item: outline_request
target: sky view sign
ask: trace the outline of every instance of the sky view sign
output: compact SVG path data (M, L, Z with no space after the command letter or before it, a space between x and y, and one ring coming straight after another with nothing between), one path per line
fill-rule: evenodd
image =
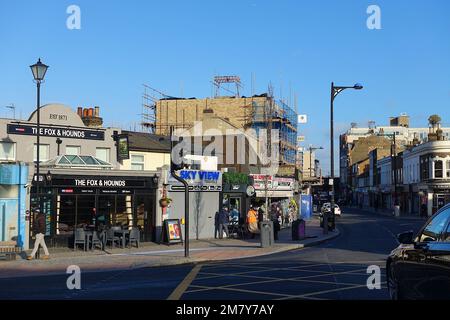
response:
M60 127L50 127L40 126L40 135L48 137L56 137L77 139L98 140L104 140L104 132L100 131L88 130ZM7 134L30 135L37 135L37 126L24 125L8 124L7 127Z

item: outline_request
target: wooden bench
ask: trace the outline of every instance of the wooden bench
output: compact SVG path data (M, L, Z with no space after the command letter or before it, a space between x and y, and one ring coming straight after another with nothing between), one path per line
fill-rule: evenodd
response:
M22 251L20 247L17 247L17 245L15 241L0 241L0 259L2 259L8 261L16 260L17 254L18 254Z

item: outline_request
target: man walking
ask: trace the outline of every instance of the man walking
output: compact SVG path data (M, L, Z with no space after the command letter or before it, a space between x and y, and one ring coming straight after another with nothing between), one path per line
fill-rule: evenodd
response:
M229 237L228 227L229 221L229 215L228 208L226 207L224 207L220 213L219 216L219 239L222 239L223 237L223 231L225 231L228 239Z
M219 211L216 211L214 221L214 238L217 239L217 236L220 231L219 230L219 215L220 217Z
M33 227L33 231L35 234L35 239L34 248L30 256L27 257L27 260L33 260L40 244L43 248L45 253L45 256L41 259L45 260L49 259L49 254L45 241L46 224L45 217L43 213L41 213L39 209L34 210L37 214L37 215L35 219Z

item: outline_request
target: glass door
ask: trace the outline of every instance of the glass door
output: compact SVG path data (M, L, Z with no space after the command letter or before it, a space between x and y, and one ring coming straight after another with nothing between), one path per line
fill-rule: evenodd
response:
M138 227L141 232L141 239L146 242L150 241L154 241L154 233L155 219L153 206L154 204L153 198L154 200L155 195L147 194L149 195L135 195L134 226Z

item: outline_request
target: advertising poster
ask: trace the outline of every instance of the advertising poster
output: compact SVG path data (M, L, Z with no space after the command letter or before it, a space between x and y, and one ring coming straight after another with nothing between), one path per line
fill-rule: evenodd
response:
M167 243L177 243L182 242L182 237L180 221L179 219L168 219L164 221L165 230L166 236L165 234L165 239Z
M307 220L308 220L311 218L312 214L312 196L310 195L301 195L301 215L302 219Z

